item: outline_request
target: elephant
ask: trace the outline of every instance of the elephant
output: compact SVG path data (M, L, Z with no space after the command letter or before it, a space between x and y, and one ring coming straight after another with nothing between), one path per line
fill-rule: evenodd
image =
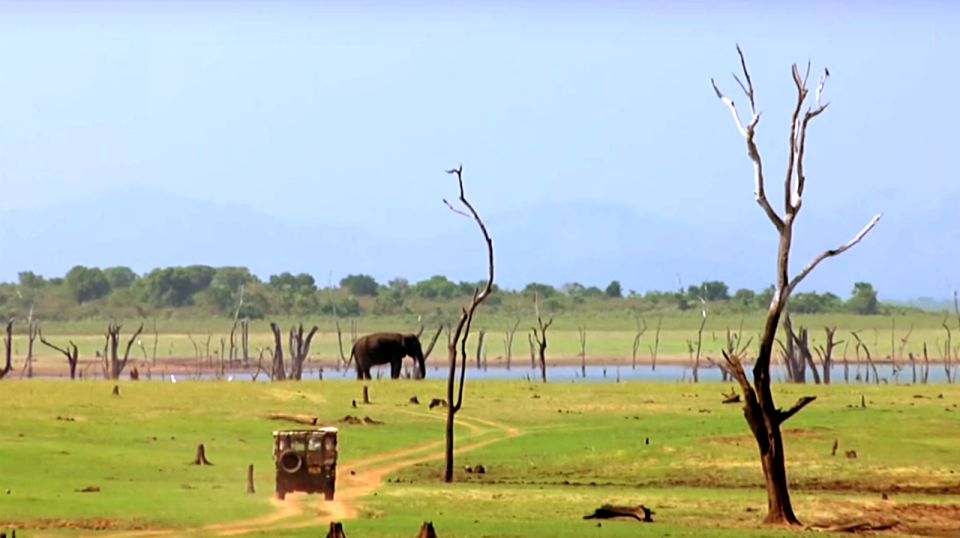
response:
M419 368L419 378L424 378L426 373L424 356L418 336L414 334L408 334L381 332L361 336L354 344L348 361L355 360L357 379L371 379L370 370L372 366L390 363L391 369L391 379L398 379L401 373L402 359L406 356L412 357Z

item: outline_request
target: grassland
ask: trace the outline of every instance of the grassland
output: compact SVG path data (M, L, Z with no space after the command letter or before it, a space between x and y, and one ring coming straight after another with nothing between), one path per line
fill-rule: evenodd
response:
M765 500L757 458L738 407L719 404L721 386L627 383L589 384L469 383L458 436L458 466L484 464L486 475L458 472L456 485L441 485L442 410L407 403L414 394L423 402L443 394L439 381L371 381L372 405L350 406L360 393L359 383L310 382L269 384L212 382L168 383L120 382L121 396L110 396L112 382L33 381L0 383L5 407L0 424L0 527L18 525L23 536L317 536L329 516L344 520L348 536L413 536L423 520L433 520L441 536L794 536L794 532L759 527ZM791 420L786 431L790 475L799 516L808 524L862 518L901 522L888 535L957 536L960 530L960 387L940 385L906 387L838 386L778 386L778 398L787 403L801 394L816 394L819 400ZM342 425L338 500L328 504L315 497L289 497L283 504L272 500L271 431L282 425L265 417L270 412L308 413L334 425L346 415L370 416L385 423L377 426ZM656 509L656 523L583 521L581 517L605 502L645 504ZM205 442L213 467L190 466L196 444ZM258 493L245 495L245 469L254 463ZM839 455L830 456L834 440L839 441ZM101 488L96 494L77 491L90 486ZM842 456L847 449L858 452L854 460Z
M850 331L857 331L875 358L894 357L905 360L910 353L920 357L925 343L933 360L943 357L947 334L942 325L946 320L955 334L957 320L938 314L912 312L906 315L890 316L863 316L848 314L831 314L794 316L794 325L809 327L812 348L824 343L824 327L838 327L837 338L845 342L836 350L836 358L856 359L854 340ZM558 315L549 333L548 357L555 359L579 358L581 352L579 328L587 330L587 361L608 362L631 358L638 320L622 313L601 313ZM127 320L123 322L126 335L141 322L146 322L141 346L134 346L131 355L134 359L154 358L154 339L158 361L171 358L220 357L221 343L228 354L231 320L226 318L206 318L201 320L189 319L157 319L155 338L153 320ZM689 346L697 340L700 321L699 311L643 318L647 328L640 341L637 356L647 362L653 353L657 324L661 327L656 355L662 360L685 361L689 359ZM505 333L519 318L520 322L512 347L513 359L522 363L530 355L527 337L531 324L529 319L498 315L479 318L477 328L487 331L484 355L492 365L506 355ZM727 329L738 333L742 325L743 338L756 340L762 325L762 316L725 314L707 317L703 333L703 356L718 358L726 343ZM107 322L100 320L43 323L43 332L50 340L62 344L71 339L79 346L81 359L91 359L103 346L103 332ZM308 326L316 325L321 329L313 343L311 358L330 361L339 356L335 320L327 317L277 319L284 329L301 322ZM421 327L416 316L366 316L352 320L342 320L344 344L349 354L351 324L355 321L358 334L380 330L415 331ZM250 322L250 353L255 359L259 350L273 345L268 320ZM62 357L38 343L35 351L42 364L54 364L65 372ZM21 326L14 340L14 356L21 359L26 354L26 337ZM427 320L424 341L440 319ZM952 355L960 355L960 338L954 338ZM471 349L475 346L478 331L473 331Z

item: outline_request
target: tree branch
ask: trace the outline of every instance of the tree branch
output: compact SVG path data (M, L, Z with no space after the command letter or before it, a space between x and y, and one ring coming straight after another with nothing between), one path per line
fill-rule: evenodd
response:
M806 406L815 400L816 400L816 396L805 396L798 399L796 403L791 408L786 411L780 411L778 418L779 423L783 423Z
M851 240L835 249L825 251L818 256L812 261L797 275L791 280L786 291L786 296L789 296L800 282L819 264L826 259L841 254L862 241L862 240L876 225L882 217L882 213L879 213L871 219L863 229L855 236Z

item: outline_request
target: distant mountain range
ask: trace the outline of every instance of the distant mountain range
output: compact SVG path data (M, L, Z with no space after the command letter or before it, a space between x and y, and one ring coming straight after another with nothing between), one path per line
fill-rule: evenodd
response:
M161 192L125 189L67 206L0 212L0 280L15 280L18 271L28 269L47 276L61 276L74 265L105 266L126 265L141 273L159 266L195 264L246 266L262 277L284 271L312 273L320 285L351 273L368 273L383 282L398 275L415 281L439 273L458 280L478 280L484 277L484 250L478 231L466 220L451 215L435 216L424 233L410 237L339 223L318 221L309 225L289 224L246 207L188 199ZM603 286L613 279L621 280L625 290L676 289L708 279L724 280L733 288L762 289L774 279L776 236L759 211L749 219L727 216L708 229L694 229L684 222L683 210L673 218L645 216L625 205L610 203L546 203L521 211L485 215L496 246L498 283L506 288L520 288L533 281L559 285L569 282ZM948 298L951 287L960 287L960 220L956 216L960 204L954 199L909 216L887 215L872 236L840 258L826 262L811 277L806 288L847 296L855 280L872 281L884 299ZM813 219L800 225L794 262L797 268L816 253L848 239L864 223L845 215L834 215L828 223ZM405 223L404 229L416 229L417 223Z

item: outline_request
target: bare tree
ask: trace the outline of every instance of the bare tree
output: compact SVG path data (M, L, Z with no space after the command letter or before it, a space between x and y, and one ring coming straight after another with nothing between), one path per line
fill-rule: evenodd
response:
M741 48L737 46L744 80L735 78L748 99L752 115L748 124L743 124L733 101L724 95L712 79L712 85L717 97L730 109L739 132L745 139L749 156L754 166L755 199L780 235L777 256L777 278L760 341L758 355L753 368L753 383L748 379L740 359L736 356L724 355L743 392L744 415L757 443L765 478L768 500L766 523L800 525L793 511L788 489L781 425L816 398L812 396L801 397L791 408L784 411L778 408L772 396L770 366L774 343L782 315L796 286L825 259L839 255L858 243L878 222L880 215L876 216L852 239L839 247L824 251L793 277L789 278L789 260L796 217L801 209L805 185L804 156L807 131L810 122L824 111L828 105L820 101L828 73L825 69L816 89L815 104L800 115L808 94L809 63L805 75L793 64L792 73L797 92L797 98L792 117L788 159L784 185L784 213L781 217L772 206L766 196L761 156L754 140L756 129L761 117L757 110L753 85Z
M641 339L647 329L646 321L639 317L636 321L637 328L632 345L632 352L631 356L632 360L632 369L636 368L637 353L641 342Z
M110 379L117 380L120 376L127 364L132 346L144 328L142 322L138 328L131 336L126 345L122 358L121 360L119 354L120 332L123 325L116 323L109 323L107 329L105 336L106 343L105 348L105 354L108 358L109 370Z
M237 347L236 338L236 333L237 329L240 324L240 312L243 305L245 285L240 285L238 302L234 312L233 321L229 335L229 355L228 359L231 367L236 359L236 351Z
M445 450L445 464L444 481L449 483L453 481L454 452L454 431L455 417L462 407L467 357L467 342L475 313L480 304L493 292L494 270L494 253L492 240L483 221L473 206L466 198L462 176L462 164L459 168L448 170L447 174L456 174L459 187L459 201L468 211L459 210L444 198L444 203L455 213L469 217L475 221L483 235L487 247L489 275L483 289L476 289L469 306L463 308L448 345L449 369L447 381L447 412L445 432L446 443ZM460 355L459 360L460 377L454 401L455 380L458 366L458 346Z
M157 351L159 339L159 335L158 330L157 321L155 318L153 321L153 329L154 337L153 341L151 355L152 353L151 360L153 365L156 366Z
M482 357L483 345L486 332L484 329L478 329L478 338L476 350L476 368L480 369L482 365Z
M695 354L693 358L692 372L694 384L699 382L699 369L702 351L703 333L707 317L707 310L705 298L700 297L701 307L701 319L698 329L696 347L694 348L691 342L688 341L688 346L692 353L695 348Z
M860 349L863 349L867 360L868 366L871 370L867 370L866 380L869 384L870 378L869 372L872 370L875 384L880 384L880 379L879 374L875 364L872 358L872 354L867 346L860 337L858 331L851 331L851 334L855 337L856 343L855 351L859 364L860 354Z
M578 332L580 347L581 369L581 376L585 378L586 376L586 350L587 332L585 326L578 326Z
M654 344L650 346L651 356L651 370L655 372L657 358L658 356L660 341L661 326L662 322L662 317L658 317L657 327L655 333Z
M820 359L822 367L824 384L830 384L831 380L831 372L833 364L833 352L835 347L844 341L835 341L836 327L824 327L826 335L826 344L817 347L816 351Z
M78 362L78 349L76 345L72 340L68 341L66 348L59 347L51 343L44 338L41 331L38 328L38 333L41 343L63 354L67 358L68 363L70 379L76 379L76 370Z
M35 360L34 352L35 342L40 329L38 321L33 318L33 312L34 308L32 305L29 310L27 321L27 354L25 362L26 378L33 378L33 364Z
M275 322L271 322L270 327L274 337L273 357L270 376L272 381L284 381L287 379L282 345L281 330L279 326Z
M5 356L5 364L3 369L0 369L0 379L2 379L12 371L12 348L14 319L9 319L5 328L4 348Z
M521 322L520 317L516 318L514 323L509 330L505 331L504 342L506 366L506 370L510 370L511 366L513 349L513 343L515 334Z
M537 346L542 383L547 383L547 374L545 358L545 353L548 345L546 333L553 321L552 315L547 322L543 321L539 306L538 294L534 293L534 303L537 326L532 329L532 338L531 342L535 342ZM532 343L531 350L533 350Z
M289 347L291 364L290 375L290 379L298 381L302 379L303 365L309 354L312 340L319 328L314 325L305 336L302 322L299 326L291 328L289 335Z

